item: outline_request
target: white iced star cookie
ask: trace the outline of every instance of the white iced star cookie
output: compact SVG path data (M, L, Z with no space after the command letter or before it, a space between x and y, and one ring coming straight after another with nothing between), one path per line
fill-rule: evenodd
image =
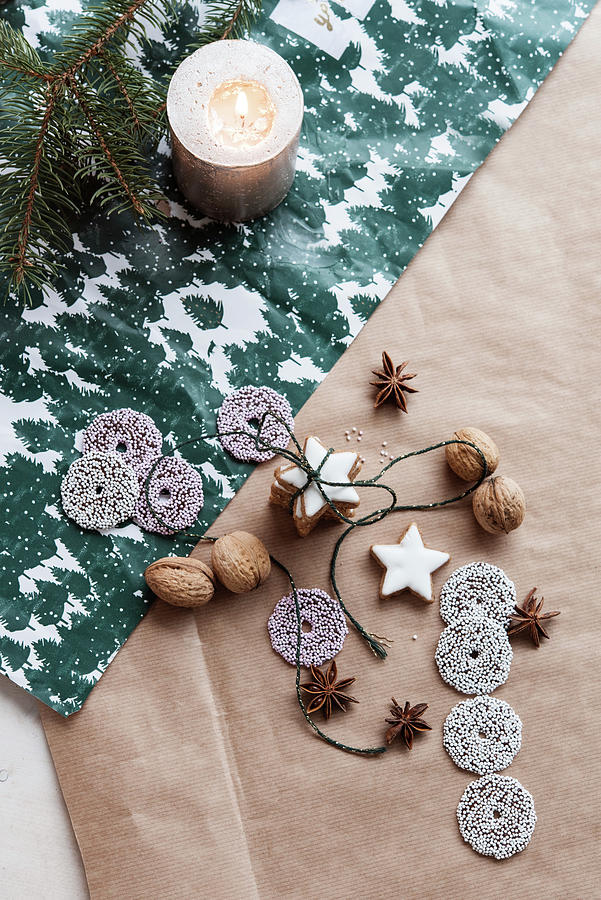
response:
M372 545L369 550L374 558L385 570L380 583L380 597L384 599L408 589L428 602L433 602L432 573L450 560L450 554L425 547L419 530L416 524L412 522L401 536L396 544L386 545Z
M316 436L308 436L305 440L303 451L310 466L319 473L322 480L341 485L337 487L325 484L321 485L323 492L341 514L350 517L360 501L358 493L351 483L360 471L361 465L359 455L351 451L334 451L323 461L329 451ZM303 489L294 502L293 515L295 525L300 536L306 536L317 524L322 517L338 518L325 499L316 483L298 466L290 463L275 470L270 497L272 503L288 508L292 497L298 490Z

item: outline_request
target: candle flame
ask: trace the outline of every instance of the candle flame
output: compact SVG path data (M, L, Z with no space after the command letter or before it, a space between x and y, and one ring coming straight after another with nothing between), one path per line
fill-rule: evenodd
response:
M248 112L248 100L245 92L242 89L238 94L235 104L235 113L242 119L244 119Z

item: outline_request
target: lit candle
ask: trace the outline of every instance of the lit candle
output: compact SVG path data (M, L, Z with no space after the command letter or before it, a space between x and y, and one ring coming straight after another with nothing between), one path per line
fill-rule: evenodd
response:
M267 138L273 126L276 111L270 96L263 85L255 81L232 80L221 84L214 92L209 102L209 128L217 140L225 147L245 150L256 145Z
M279 204L287 194L293 181L304 106L300 86L291 68L278 54L266 47L249 41L225 40L208 44L183 61L172 78L167 96L167 111L171 135L174 173L179 187L188 200L208 216L221 221L245 221L264 214Z

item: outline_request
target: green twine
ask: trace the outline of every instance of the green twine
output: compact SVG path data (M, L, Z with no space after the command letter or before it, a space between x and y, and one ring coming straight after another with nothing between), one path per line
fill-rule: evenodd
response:
M456 439L440 442L421 449L403 454L392 460L373 478L353 482L354 487L373 488L386 491L390 496L390 504L355 520L342 514L325 492L324 487L343 487L349 482L332 482L322 479L320 473L327 459L334 452L333 448L328 449L316 470L312 468L292 430L285 421L269 410L262 416L256 433L240 430L201 435L187 439L156 460L145 479L144 486L146 502L153 515L162 526L172 530L170 525L151 504L149 493L149 485L154 472L162 459L188 445L224 436L243 435L253 437L257 450L268 450L284 458L302 470L307 478L306 484L291 496L289 510L292 515L296 500L312 481L316 485L328 506L347 527L337 540L332 556L330 567L330 579L334 593L344 614L375 655L382 659L386 658L385 639L368 632L352 615L343 601L336 579L336 567L343 542L354 529L374 524L394 512L423 511L447 506L463 499L475 491L487 476L488 468L485 456L481 449L471 441ZM405 505L397 505L397 497L393 487L378 483L384 474L400 462L454 444L469 446L479 454L482 462L482 473L478 481L461 493L450 498L429 503ZM271 561L288 577L295 604L297 625L296 662L296 690L297 700L306 721L316 734L328 744L350 753L362 755L380 755L388 749L384 746L369 748L357 748L332 739L321 730L309 715L303 701L300 685L301 671L300 655L301 639L301 617L296 585L291 573L283 563L270 554ZM296 453L268 444L261 436L261 431L268 416L272 417L285 427L296 449ZM186 536L214 543L218 538L182 530Z
M347 752L360 755L379 755L387 751L387 747L383 746L370 748L358 748L340 742L328 736L320 729L307 712L302 696L300 687L301 669L300 657L301 637L301 617L296 585L290 572L285 566L270 554L272 561L288 576L294 600L297 624L296 663L296 690L297 700L305 719L309 725L320 738L332 746Z
M366 632L363 628L352 616L346 608L337 585L336 574L336 567L341 548L344 541L355 528L367 526L381 520L391 513L396 512L421 511L443 507L463 499L475 491L486 477L488 470L485 454L473 442L456 439L441 442L422 449L401 455L392 460L372 479L361 482L354 481L355 486L372 486L387 487L375 484L387 470L403 460L428 453L452 444L463 444L471 447L477 451L481 458L483 467L480 479L472 486L456 496L447 499L426 504L396 505L396 496L393 491L389 489L394 496L393 503L389 506L374 511L356 520L344 520L351 522L336 542L332 556L330 568L330 580L337 599L343 610L356 629L377 656L383 659L387 654L382 642L377 640L375 635Z
M359 748L344 744L326 735L317 725L308 713L302 697L300 684L301 674L301 668L300 655L302 622L296 585L292 575L288 568L270 553L270 560L287 576L294 599L297 628L296 659L296 694L298 703L306 721L316 734L324 741L332 746L347 752L360 755L380 755L388 750L385 746L370 748ZM198 537L202 541L214 543L219 539L208 535L193 535L188 532L188 536Z

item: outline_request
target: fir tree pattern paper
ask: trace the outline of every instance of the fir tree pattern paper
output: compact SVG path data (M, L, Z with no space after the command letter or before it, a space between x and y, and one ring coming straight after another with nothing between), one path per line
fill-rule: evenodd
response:
M593 0L484 0L476 5L459 0L268 0L253 36L285 57L299 77L306 105L296 180L286 201L265 219L232 228L211 223L184 205L171 179L167 145L157 154L156 167L171 205L169 219L141 232L124 215L109 221L99 214L80 224L59 285L26 310L2 308L0 463L3 483L2 584L0 590L0 671L65 716L77 711L151 601L141 575L149 561L172 552L187 553L189 542L149 535L132 524L101 534L83 532L63 517L60 501L60 478L80 452L82 432L95 414L126 405L151 415L165 436L165 450L205 429L214 431L216 413L224 396L239 386L268 384L285 395L296 412L352 340L497 141L520 114L589 13ZM185 455L202 472L206 502L195 530L207 529L247 476L251 467L233 462L213 441L188 448ZM77 0L24 0L1 11L44 54L51 54L82 7ZM140 65L162 78L183 52L199 13L187 5L175 25L172 21L140 50Z

